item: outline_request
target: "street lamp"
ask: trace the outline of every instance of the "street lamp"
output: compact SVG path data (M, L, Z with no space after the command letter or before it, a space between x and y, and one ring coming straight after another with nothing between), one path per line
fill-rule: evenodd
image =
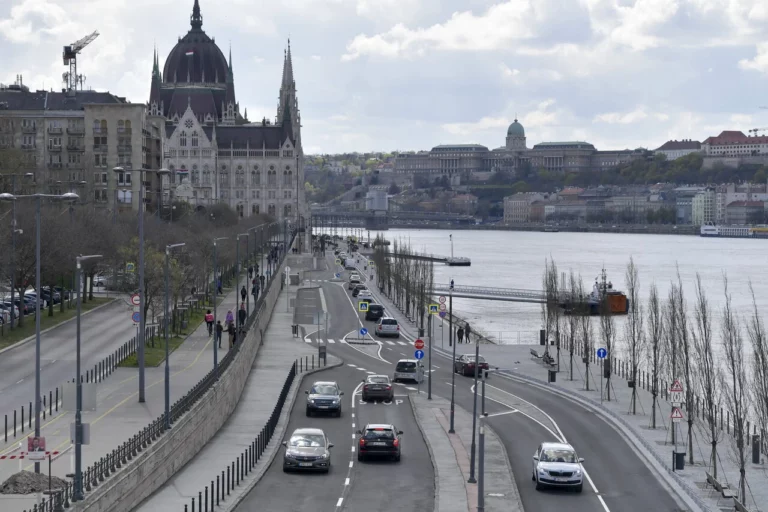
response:
M12 203L12 240L11 265L11 297L10 320L10 329L13 330L15 322L15 300L14 296L15 288L15 278L16 274L15 263L16 233L22 234L22 230L17 229L16 214L16 205L14 200ZM16 194L16 180L17 174L12 174L11 179L12 183L11 188L11 194ZM22 176L26 178L34 178L34 174L30 172L18 176Z
M213 303L214 325L214 341L213 346L214 366L215 377L217 381L219 377L218 372L218 335L217 312L218 290L218 286L219 278L217 264L217 242L223 240L227 240L229 237L219 237L213 239L213 262L214 284L214 299Z
M165 357L165 401L164 430L170 429L170 380L169 357L169 319L170 315L169 300L169 263L170 253L172 249L185 246L185 243L179 243L166 245L165 264L165 296L164 319Z
M240 241L241 237L245 237L246 247L246 261L247 261L249 250L249 232L244 233L237 235L237 250L238 254L237 259L238 259L237 274L237 286L240 286L240 271L239 262L240 260L239 255ZM246 289L246 311L249 315L249 294ZM240 293L239 288L236 293Z
M35 326L36 349L35 356L35 437L40 437L41 392L40 387L41 330L40 321L41 287L41 210L41 203L43 198L71 201L76 200L80 197L74 193L69 192L61 195L45 194L17 195L6 193L0 194L0 200L7 201L14 201L18 199L25 199L30 198L35 200L36 204L36 211L35 215L36 223L36 253L35 258L36 284L35 288L36 292L35 309L36 313ZM35 472L40 473L40 465L38 461L35 464Z
M81 275L82 262L88 260L102 258L102 255L76 256L76 271L75 280L77 284L76 315L76 404L75 427L75 471L73 501L79 501L83 499L82 468L82 396L81 365Z
M471 483L476 483L475 474L475 462L476 446L475 442L476 434L477 405L478 389L479 357L479 348L480 338L479 335L476 339L475 365L474 386L473 422L473 427L471 449L470 474L468 482ZM465 327L465 338L468 344L470 341L470 326L468 322Z
M156 171L156 173L160 179L160 189L157 209L158 215L158 220L161 221L162 219L163 197L163 177L170 175L170 170L166 168L162 168Z
M452 365L455 365L456 355L456 343L453 337L453 328L452 305L452 294L454 287L454 280L451 279L449 291L449 346L453 347ZM454 424L455 402L455 370L452 373L451 393L450 416L450 424L449 433L455 433Z

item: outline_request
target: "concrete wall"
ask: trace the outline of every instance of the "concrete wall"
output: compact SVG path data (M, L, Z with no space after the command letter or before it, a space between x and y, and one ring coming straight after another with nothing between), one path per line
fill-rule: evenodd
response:
M265 299L264 307L258 321L252 327L234 361L216 384L179 420L172 427L171 431L160 437L132 461L114 474L92 492L86 495L86 501L73 505L72 510L95 512L129 512L163 485L176 472L192 459L218 431L233 412L239 400L262 341L260 333L265 332L280 293L280 283L278 278L273 284ZM284 264L276 275L282 275ZM258 430L262 426L253 426Z

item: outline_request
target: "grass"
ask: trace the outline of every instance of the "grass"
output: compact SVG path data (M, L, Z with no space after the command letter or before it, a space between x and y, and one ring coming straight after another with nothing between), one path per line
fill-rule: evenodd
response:
M15 327L12 331L8 324L4 324L0 330L0 349L8 347L35 334L35 320L34 316L25 316L21 327ZM65 308L64 312L60 312L58 304L54 305L53 312L53 316L48 316L48 309L42 310L40 319L41 331L58 325L76 316L76 306L73 301L72 308ZM96 297L82 304L82 313L86 312L113 300L109 298Z

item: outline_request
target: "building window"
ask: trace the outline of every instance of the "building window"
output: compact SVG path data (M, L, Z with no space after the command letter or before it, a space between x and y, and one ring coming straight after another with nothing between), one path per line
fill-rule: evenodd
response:
M252 204L252 214L255 215L259 214L260 210L260 209L258 204L254 204L253 206Z
M254 186L260 186L261 184L261 178L260 180L261 174L259 170L258 171L258 166L254 166L254 170L252 171L251 172L251 185Z
M269 171L268 172L268 186L273 187L277 185L276 178L276 172L272 166L271 166Z
M284 217L288 217L291 216L291 206L289 205L285 205L284 208Z
M269 215L274 217L276 212L276 207L274 204L270 204L268 207L268 213Z
M283 174L284 178L284 186L288 186L292 184L292 171L288 170L285 170Z
M200 179L199 172L199 171L196 164L192 166L191 177L191 182L194 184L198 184Z
M236 185L239 186L245 186L245 174L244 170L242 166L238 166L237 170L236 171Z
M198 147L199 143L199 141L198 132L194 131L191 136L191 143L192 147Z
M241 219L244 215L244 205L242 204L238 204L236 207L237 212L240 218L241 216Z
M229 186L229 172L226 166L227 165L222 165L222 167L220 173L220 184L223 186Z
M182 147L186 147L187 145L187 136L186 131L182 131L179 136L179 146Z

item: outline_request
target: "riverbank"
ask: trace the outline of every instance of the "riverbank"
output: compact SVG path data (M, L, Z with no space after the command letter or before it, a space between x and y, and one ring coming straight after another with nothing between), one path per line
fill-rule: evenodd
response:
M700 236L700 231L697 226L687 225L617 225L613 226L587 225L564 225L554 226L538 223L504 225L505 224L477 224L461 225L445 222L406 223L389 220L387 227L391 229L434 229L458 231L471 230L500 231L515 231L542 232L553 229L557 230L553 234L557 232L629 234L675 235Z

